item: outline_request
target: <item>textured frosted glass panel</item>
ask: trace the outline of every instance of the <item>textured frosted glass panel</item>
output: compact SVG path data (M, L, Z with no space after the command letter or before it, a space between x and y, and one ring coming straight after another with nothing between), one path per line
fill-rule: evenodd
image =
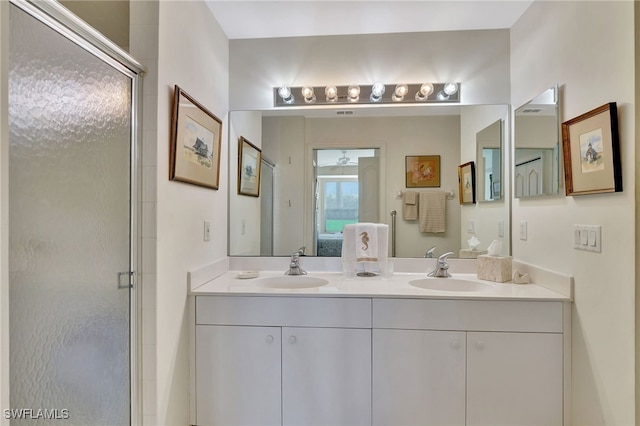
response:
M129 235L130 201L129 195L131 83L130 79L12 5L10 14L9 95L10 159L9 173L11 393L11 407L15 409L54 410L62 417L68 409L68 420L14 419L11 424L124 425L130 422L129 359L129 291L117 289L117 272L129 270Z

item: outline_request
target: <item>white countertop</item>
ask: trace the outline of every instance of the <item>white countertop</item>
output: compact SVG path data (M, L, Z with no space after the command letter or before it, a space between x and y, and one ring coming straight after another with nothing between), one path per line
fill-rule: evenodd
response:
M426 273L395 273L390 277L346 277L340 272L309 272L308 277L327 279L329 283L321 287L293 289L268 288L261 285L260 279L267 277L284 277L283 271L259 271L258 278L241 279L237 277L242 271L226 271L216 278L205 283L190 291L192 296L207 295L280 296L329 297L356 297L454 299L489 300L524 300L547 301L571 301L571 297L536 284L495 283L490 281L478 280L476 274L453 274L452 278L480 282L486 284L486 289L478 291L451 291L422 289L409 284L413 280L428 278Z

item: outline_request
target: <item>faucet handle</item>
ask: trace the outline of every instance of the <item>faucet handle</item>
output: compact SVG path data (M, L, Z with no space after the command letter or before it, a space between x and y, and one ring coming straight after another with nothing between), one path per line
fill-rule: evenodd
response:
M448 252L443 254L438 257L438 262L441 263L446 263L447 257L454 254L453 252Z
M297 254L303 256L305 255L306 247L307 246L302 246L293 254Z
M438 247L434 246L427 250L424 256L426 258L433 258L435 250Z

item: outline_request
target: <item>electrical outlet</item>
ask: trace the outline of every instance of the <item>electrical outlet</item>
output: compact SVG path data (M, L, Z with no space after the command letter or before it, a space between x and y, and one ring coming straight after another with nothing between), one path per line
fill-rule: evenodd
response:
M207 242L210 241L210 235L211 231L210 226L210 222L208 221L204 221L204 228L203 237L203 241Z
M504 238L504 220L499 220L498 223L498 237Z

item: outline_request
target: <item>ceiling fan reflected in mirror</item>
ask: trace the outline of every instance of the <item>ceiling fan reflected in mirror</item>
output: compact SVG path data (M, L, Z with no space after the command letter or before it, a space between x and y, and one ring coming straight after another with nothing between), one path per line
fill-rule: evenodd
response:
M348 157L346 156L347 152L348 151L344 150L342 152L343 155L336 160L336 164L339 165L344 166L349 164L357 164L357 162L352 162L350 163L350 157Z

